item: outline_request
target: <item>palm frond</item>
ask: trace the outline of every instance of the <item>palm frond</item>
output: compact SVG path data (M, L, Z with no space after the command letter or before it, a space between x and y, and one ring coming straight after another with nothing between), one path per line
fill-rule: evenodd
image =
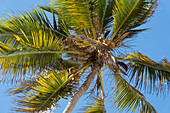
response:
M20 30L21 28L26 34L30 34L30 32L37 29L38 27L45 26L48 28L53 28L53 27L43 10L39 10L39 11L35 9L34 9L30 11L29 11L24 14L25 13L21 13L20 16L14 15L16 16L12 16L10 13L8 18L8 19L3 18L1 21L0 28L0 32L3 33L10 33L17 34L21 33ZM37 23L39 23L39 26L37 26Z
M55 10L53 4L49 5L43 6L38 5L38 7L53 14L53 22L54 20L53 24L55 22L56 24L56 28L54 25L54 29L58 31L59 32L61 33L59 34L62 34L66 36L70 34L69 31L68 25L66 23L64 17L64 15L59 14L57 10ZM57 19L55 19L55 14L57 14ZM56 22L54 21L58 21Z
M82 109L87 112L84 113L106 113L106 110L105 109L103 100L99 98L97 98L93 101L95 101L93 104L88 106L88 107Z
M70 1L64 0L53 0L52 3L54 7L57 12L60 12L61 15L65 15L65 18L67 22L67 24L74 29L89 29L91 26L89 14L88 10L89 11L88 1L86 0L77 1L73 0L68 0Z
M16 101L17 106L21 106L23 108L18 108L18 107L13 109L14 111L25 112L31 112L44 111L51 108L53 106L57 106L57 102L62 98L66 98L74 92L76 82L72 79L77 75L79 75L80 76L85 73L85 72L89 67L91 64L92 63L87 63L78 70L73 74L72 74L63 68L63 70L61 71L48 69L41 73L37 79L33 80L33 79L27 83L22 83L19 88L15 88L8 93L13 94L17 94L24 93L24 95L23 96L19 96L19 98L16 98L15 103ZM28 84L28 83L32 83L33 84ZM25 87L25 88L23 87L24 85Z
M69 25L71 24L67 23L67 19L65 19L65 16L61 14L56 10L55 11L54 7L52 3L51 5L41 6L38 5L38 7L42 9L51 13L57 14L58 18L57 21L58 19L58 24L57 28L58 26L58 31L63 34L67 36L67 35L71 34L69 32L69 30L73 30L72 26L70 27ZM84 30L76 29L74 29L74 33L78 34L79 35L85 34Z
M130 30L139 26L147 22L148 18L153 14L157 5L157 0L130 0L132 1L126 0L115 0L115 3L113 7L113 13L114 23L113 21L114 27L113 31L114 33L111 39L111 40L115 39L123 34L129 30Z
M26 86L27 87L22 90L24 90L28 87L31 87L28 92L25 93L24 96L21 96L15 99L16 105L21 107L19 108L13 108L14 111L23 112L33 112L44 111L51 108L53 106L57 106L58 101L62 98L65 98L72 94L73 90L74 92L74 87L72 83L68 83L64 85L63 85L68 79L68 75L69 75L67 71L55 72L57 71L48 70L48 71L44 73L39 75L39 78L34 80L35 83L33 85L27 84L22 84L20 85L21 89L19 88L14 89L9 93L14 94L15 94L22 91L19 91L24 87L22 86Z
M26 80L20 84L18 88L9 89L9 92L7 92L11 95L20 94L24 94L28 92L34 88L32 87L36 87L38 84L37 80L36 82L35 79L29 79L31 80Z
M117 106L119 110L126 109L127 111L131 110L132 113L135 113L135 110L138 108L140 108L140 113L157 113L157 112L151 104L145 100L145 97L137 90L133 87L124 79L119 75L115 75L114 79L116 83L116 87L113 89L115 89L113 94L115 102L115 103Z
M167 88L169 89L170 70L170 63L166 60L168 59L164 59L159 63L158 63L152 60L146 56L138 52L134 52L136 53L131 53L131 54L124 58L124 60L129 61L130 61L129 66L129 75L131 76L131 80L135 79L135 84L139 89L143 88L144 90L149 92L150 93L157 91L155 92L160 93L164 93L165 89Z
M21 33L22 31L24 37L21 37L17 35L13 35L17 38L16 39L20 44L21 45L17 48L13 46L8 44L8 46L3 43L0 44L2 47L7 49L8 51L2 54L1 54L0 59L1 69L4 71L1 71L7 75L5 76L8 76L7 74L12 74L13 72L12 82L15 76L17 82L17 80L25 79L25 75L29 73L35 73L35 71L40 71L44 69L45 68L50 67L57 66L61 65L65 67L66 64L71 66L73 63L70 62L70 63L63 60L62 59L62 54L65 53L83 54L81 51L81 53L74 51L62 51L64 50L64 46L61 42L61 39L60 39L56 37L54 38L52 31L48 30L49 31L44 30L34 31L31 32L31 37L33 38L28 38L25 33L21 30ZM7 79L4 75L2 78ZM1 52L3 52L5 51L1 49Z
M49 30L53 32L53 34L57 35L57 36L61 37L61 32L60 35L58 30L57 32L56 26L52 24L43 10L38 10L34 9L25 13L20 13L20 16L14 15L16 16L14 16L10 14L9 13L9 17L1 19L0 28L0 40L4 43L8 43L13 45L17 47L18 46L18 42L16 42L16 39L13 34L18 35L21 37L24 37L22 31L26 34L28 38L31 38L31 33L34 31L38 31L43 29L45 30ZM52 16L54 16L53 14Z
M100 28L100 32L103 33L108 29L110 29L113 24L112 25L113 19L112 13L113 7L115 0L95 0L93 1L97 1L98 6L95 7L97 7L96 12L98 14L99 22L100 22L99 24Z
M38 76L35 74L38 72L40 72L49 67L51 68L55 67L59 70L61 70L60 66L66 67L69 68L73 66L75 66L79 65L79 63L69 62L61 59L61 53L56 53L58 52L50 51L55 53L50 53L46 51L43 52L45 53L36 52L38 53L32 52L28 52L26 55L24 52L24 55L19 55L15 54L15 56L10 56L5 58L1 58L0 61L0 65L1 63L0 69L2 70L1 81L6 82L12 81L11 82L11 83L16 82L21 82L26 79L34 76ZM32 53L34 54L29 54Z
M114 0L108 0L110 1L104 0L93 0L73 1L53 0L52 3L52 7L51 5L43 6L39 6L40 8L45 10L49 12L53 12L59 16L63 16L66 22L66 23L69 27L69 29L74 30L78 35L80 32L81 36L83 34L89 37L87 32L93 33L93 36L96 37L95 35L98 33L102 34L105 30L105 29L110 27L112 20L113 22L112 12ZM54 8L54 9L52 8L53 6Z

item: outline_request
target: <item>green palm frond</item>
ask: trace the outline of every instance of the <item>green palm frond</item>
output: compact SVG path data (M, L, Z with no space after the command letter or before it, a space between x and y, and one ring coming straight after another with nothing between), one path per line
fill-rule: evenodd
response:
M53 14L53 21L54 29L56 30L61 34L62 34L66 36L70 34L69 31L68 25L65 23L64 15L59 14L57 10L55 10L53 4L49 5L43 6L38 5L38 7ZM56 20L55 15L56 14L58 18Z
M71 27L69 27L69 23L67 23L67 20L66 20L64 15L61 15L58 11L53 8L54 7L52 3L51 5L41 6L38 5L38 7L42 9L51 13L57 14L58 18L57 21L58 19L58 24L57 28L58 26L58 31L63 34L67 36L67 35L71 34L69 32L69 30L73 30L73 28ZM79 34L80 35L85 34L84 30L74 29L74 33Z
M169 86L170 72L170 63L165 59L164 59L159 63L156 62L152 60L146 56L138 52L134 53L132 53L126 57L125 56L124 60L129 61L130 61L129 66L129 75L132 77L130 78L135 80L135 84L139 89L143 88L151 93L155 91L159 92L157 93L162 93L158 91L160 91L164 92L165 88L169 88L166 86Z
M1 66L0 69L1 69L3 74L1 76L4 81L9 81L9 80L13 82L14 79L16 82L21 80L25 80L26 75L30 73L36 73L36 71L40 71L44 69L46 66L50 66L54 60L58 60L58 62L60 58L59 55L55 54L35 54L29 55L31 54L28 54L24 55L17 55L9 57L3 58L0 59ZM57 64L55 65L61 65L59 64L55 63ZM60 62L62 62L61 59Z
M106 110L105 109L103 100L99 98L98 98L94 100L95 102L91 105L90 105L82 110L87 111L84 113L106 113Z
M19 80L21 79L25 79L25 75L29 73L35 73L35 71L40 71L47 67L50 67L57 66L61 65L65 67L65 65L72 66L76 64L77 63L70 63L63 60L62 59L62 53L66 53L83 54L81 51L81 53L77 51L64 51L64 46L61 42L61 39L60 39L56 37L54 38L52 31L48 30L49 31L44 30L34 31L31 32L31 38L28 38L25 33L21 30L21 33L22 31L24 37L21 37L17 35L13 35L17 38L16 39L20 44L21 45L17 48L11 45L9 45L2 43L0 45L8 50L8 51L0 55L0 59L1 67L0 67L3 71L2 72L6 74L7 77L8 71L11 75L13 72L12 82L14 78L14 77ZM4 77L3 75L4 80L6 79L5 75ZM1 52L5 52L2 50L1 48Z
M13 108L14 111L23 112L33 112L44 111L51 108L53 106L57 106L58 101L62 98L65 98L72 94L73 90L74 92L74 87L72 83L68 83L63 86L62 86L68 79L68 72L66 71L58 72L50 70L47 70L47 72L43 72L45 73L39 75L38 79L36 79L34 80L34 84L22 84L20 85L21 89L18 88L11 90L10 94L16 94L22 92L21 90L23 87L23 86L27 87L23 89L24 90L28 89L28 87L31 87L28 92L24 93L24 96L21 96L15 99L16 104L21 107L19 108Z
M93 0L73 1L53 0L52 3L52 5L43 6L39 6L40 8L49 12L53 12L59 16L63 15L62 16L64 17L67 24L71 30L74 29L77 34L83 34L89 37L88 35L89 35L86 30L88 29L88 32L92 32L93 30L93 36L95 31L95 33L103 33L106 29L111 27L112 24L111 23L113 20L112 12L114 1L115 0L108 0L110 1L104 0ZM82 30L83 29L85 30Z
M70 1L64 0L53 0L52 3L54 7L55 11L56 9L58 13L59 11L61 15L64 15L68 25L74 29L89 29L91 26L90 20L89 9L88 0L80 0L82 1L75 0L77 1L73 0L68 0Z
M21 29L21 31L24 36L25 37L21 37L17 35L13 35L17 38L15 39L20 42L25 49L31 48L37 50L63 50L63 45L61 44L61 40L59 40L59 39L56 35L54 38L54 35L51 30L40 29L36 31L31 31L31 37L33 38L28 38L25 33L25 31L24 33Z
M139 26L147 22L148 18L153 14L157 5L157 0L130 0L132 1L126 0L115 0L115 3L113 7L113 13L114 23L113 21L114 27L113 31L114 33L111 39L112 40L120 36L129 30L130 30Z
M157 113L157 112L151 104L145 100L145 97L137 90L133 87L124 79L119 75L115 75L114 79L116 83L116 85L115 90L113 94L115 95L113 95L114 97L115 103L117 106L119 110L126 109L127 111L131 110L132 113L135 113L135 110L138 108L140 108L140 113Z
M20 30L21 28L26 34L30 34L30 32L39 28L39 27L46 26L48 28L53 28L53 27L43 10L39 10L39 11L35 9L32 10L25 13L21 13L20 16L16 16L18 15L12 16L14 15L9 14L9 18L8 16L7 19L3 18L1 20L0 29L0 33L10 33L17 34L21 33Z
M31 38L31 33L34 31L38 31L43 29L52 31L56 35L60 37L61 37L61 34L57 34L60 30L57 32L56 24L52 24L43 10L38 10L34 9L25 13L21 13L20 16L15 15L15 16L9 14L9 18L8 16L7 19L3 18L1 19L0 28L0 39L3 43L7 43L11 44L15 46L18 46L18 42L17 44L16 39L13 34L17 35L21 37L24 37L22 31L26 34L28 38ZM55 16L53 15L52 15L53 17Z
M96 9L95 12L98 14L98 18L100 23L99 22L100 32L102 33L107 29L111 28L113 20L112 12L114 3L115 0L93 0L96 1L96 7L95 5Z
M47 51L43 51L42 53L38 52L28 52L26 55L25 51L23 55L19 54L19 53L12 56L11 56L4 58L0 58L0 62L1 64L0 68L2 71L1 80L5 81L3 82L7 82L11 81L11 83L16 82L22 82L22 81L27 79L27 78L36 76L36 73L42 71L48 67L52 68L54 67L58 69L59 70L61 70L61 66L69 68L73 66L81 65L78 63L66 61L61 59L61 55L60 54L64 52L62 52L56 53L59 51L50 51L54 53L50 53Z
M71 95L72 95L72 92L74 92L76 87L76 81L73 80L73 79L77 74L81 77L89 67L90 67L91 63L87 63L78 70L73 74L68 73L68 71L63 68L63 70L62 71L47 69L43 72L41 73L37 79L33 79L29 80L24 83L24 82L17 88L12 89L9 93L13 95L14 94L25 94L15 99L15 101L18 107L16 108L13 108L14 111L25 112L33 112L44 111L51 108L53 106L57 106L57 102L62 98L66 98ZM22 108L18 108L19 106Z
M12 45L8 44L6 44L0 41L0 54L6 54L10 52L15 52L17 50L14 46L13 48Z

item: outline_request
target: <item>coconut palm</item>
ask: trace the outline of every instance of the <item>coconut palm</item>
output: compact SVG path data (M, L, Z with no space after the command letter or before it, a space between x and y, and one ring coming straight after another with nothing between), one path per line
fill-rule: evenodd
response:
M132 52L126 55L124 50L131 50L128 41L133 39L136 34L145 30L138 27L146 23L153 14L157 6L157 0L52 0L49 5L43 6L38 6L40 9L33 9L25 13L20 13L20 15L9 15L8 18L2 18L0 25L0 50L1 52L0 59L2 74L2 82L9 82L20 85L16 88L12 89L9 93L12 95L18 95L14 100L17 106L11 109L20 112L36 112L45 111L55 106L58 106L58 101L63 98L71 97L63 113L72 113L76 104L81 97L86 94L91 99L95 102L82 109L89 113L105 113L107 109L105 107L106 97L113 101L119 110L125 109L125 110L134 112L140 109L140 113L157 113L154 107L148 102L140 91L142 90L147 92L160 94L164 93L168 87L170 72L170 63L165 59L158 63L152 60L140 52ZM106 96L106 87L103 86L107 84L107 89L111 92L110 96ZM104 81L108 78L112 83Z

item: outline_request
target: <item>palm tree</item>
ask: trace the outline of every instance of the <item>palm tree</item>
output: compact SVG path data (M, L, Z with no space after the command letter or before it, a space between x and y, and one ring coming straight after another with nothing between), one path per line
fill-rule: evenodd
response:
M3 75L2 77L2 81L20 85L16 88L12 89L9 93L12 95L19 95L14 100L17 106L18 107L11 109L19 112L34 112L45 111L53 107L58 105L58 101L63 98L71 97L63 113L72 113L77 102L83 95L88 94L89 98L95 101L94 103L82 109L89 113L105 113L106 111L105 106L106 98L112 99L119 110L125 109L134 112L139 108L141 113L157 113L154 107L148 102L140 91L143 90L150 94L154 93L161 94L165 92L168 87L170 72L170 63L165 59L158 63L152 60L143 54L136 52L131 52L129 55L122 51L131 47L128 43L136 34L147 29L140 29L139 26L146 23L153 14L157 6L157 0L52 0L49 5L43 6L38 6L40 9L33 9L28 12L13 16L9 14L8 18L1 19L0 28L0 49L1 53L0 58L1 67ZM111 92L110 96L106 96L105 83ZM107 77L114 85L104 81ZM47 11L52 15L46 15ZM88 89L89 93L86 93Z

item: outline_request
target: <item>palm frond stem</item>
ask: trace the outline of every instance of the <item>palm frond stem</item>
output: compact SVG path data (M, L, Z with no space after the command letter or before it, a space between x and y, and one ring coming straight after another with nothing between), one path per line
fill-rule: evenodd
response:
M104 90L103 83L101 70L99 68L98 72L99 70L98 74L100 79L101 88L102 96L103 104L105 99Z
M14 56L23 55L36 54L43 54L54 53L52 54L61 53L70 53L79 54L83 55L81 54L86 55L86 53L84 53L76 51L32 51L30 52L23 52L15 53L7 55L0 56L0 58L10 57Z
M93 38L96 39L97 38L95 28L93 24L93 22L92 17L90 12L89 5L87 5L88 9L88 12L90 20L91 28L92 26ZM85 1L88 3L88 0Z
M101 27L99 33L100 33L99 36L101 34L103 27L104 19L106 11L107 5L107 0L105 0L105 4L104 8L103 15L101 22Z

